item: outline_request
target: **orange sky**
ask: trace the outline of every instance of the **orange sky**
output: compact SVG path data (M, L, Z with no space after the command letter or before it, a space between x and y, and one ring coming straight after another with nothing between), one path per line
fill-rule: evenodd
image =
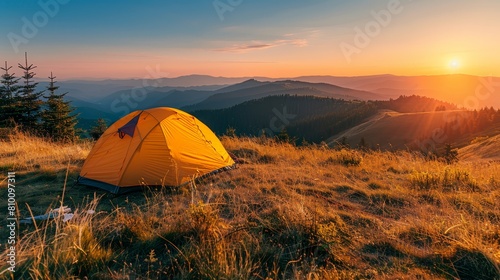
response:
M325 75L348 76L377 74L424 75L459 73L500 76L498 21L500 17L500 1L487 0L478 2L445 0L440 2L403 0L371 1L318 1L310 2L294 1L245 1L222 12L209 3L175 3L171 1L154 1L148 6L125 0L120 7L104 2L99 4L81 3L74 1L59 6L57 13L47 17L47 21L37 25L35 15L44 10L40 5L3 1L0 8L10 11L9 15L1 19L5 28L2 32L5 39L0 44L0 56L12 64L22 62L25 50L29 52L31 62L38 65L38 77L44 78L52 71L60 78L153 78L157 76L173 77L191 74L207 74L217 76L250 76L291 77L303 75ZM26 34L27 22L35 26L38 31ZM161 69L153 72L147 69Z

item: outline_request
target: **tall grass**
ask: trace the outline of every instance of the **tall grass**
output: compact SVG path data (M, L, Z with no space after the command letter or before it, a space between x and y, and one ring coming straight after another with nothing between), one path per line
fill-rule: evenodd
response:
M470 175L468 171L454 167L446 167L444 170L436 172L437 171L427 172L413 172L410 176L410 182L412 187L422 189L428 190L433 189L439 189L443 191L471 191L469 192L479 191L479 186L474 178Z
M438 161L428 161L417 154L407 153L339 151L321 147L299 147L251 138L222 138L224 146L244 163L234 170L203 179L195 185L173 190L150 190L118 197L94 195L95 189L80 190L92 198L79 203L75 218L66 223L57 219L21 229L19 271L13 276L40 279L208 279L500 279L500 199L498 163L460 163L450 166ZM37 165L51 160L49 148L46 154L24 171L41 170ZM69 185L65 197L57 201L74 199ZM59 151L53 151L55 160L61 165L67 161L58 161ZM40 146L56 144L51 143L39 143ZM81 157L76 151L73 158ZM26 144L16 149L25 149Z
M53 219L42 221L32 219L33 224L25 234L19 239L17 248L18 255L16 271L12 276L16 279L67 279L96 276L96 271L104 271L111 256L111 250L100 245L94 233L95 214L95 210L99 202L99 198L95 197L85 202L87 207L75 210L73 218L64 223L62 213ZM54 205L55 208L62 205ZM47 214L51 212L49 207Z
M37 170L50 171L64 169L69 162L75 168L81 165L92 147L93 143L89 141L84 141L77 143L71 143L65 144L55 143L49 140L32 136L28 134L20 132L8 135L8 138L0 140L0 170L33 171Z

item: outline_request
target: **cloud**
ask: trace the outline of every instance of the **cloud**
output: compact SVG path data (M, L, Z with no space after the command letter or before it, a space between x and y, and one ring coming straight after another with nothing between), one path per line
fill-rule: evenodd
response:
M221 52L240 53L244 53L259 50L272 48L280 46L287 46L285 45L292 46L303 47L308 45L308 41L305 39L280 39L269 42L255 41L248 43L236 44L231 46L222 48L214 49L214 51ZM283 37L288 37L291 35L287 34L287 35Z

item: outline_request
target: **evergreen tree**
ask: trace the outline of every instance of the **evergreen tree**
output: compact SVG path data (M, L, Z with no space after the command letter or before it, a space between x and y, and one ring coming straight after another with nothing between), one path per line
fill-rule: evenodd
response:
M25 130L36 131L38 124L41 107L43 103L40 98L44 91L36 92L36 88L39 83L33 81L35 74L33 70L37 67L32 64L28 65L27 54L25 52L25 65L19 64L18 63L18 67L24 71L22 78L23 83L20 87L19 92L19 99L20 103L18 107L20 111L19 121L18 121L24 131Z
M19 98L18 93L19 87L17 84L20 78L16 78L14 74L8 73L13 66L8 66L7 62L5 62L5 67L0 67L1 70L5 71L1 76L0 97L0 126L5 127L14 124L18 120L19 116Z
M443 157L447 164L451 164L457 162L458 162L458 151L456 148L452 148L452 145L450 144L445 144L444 153L442 157Z
M286 128L283 128L275 138L276 138L277 142L284 143L290 143L293 141L290 138L290 137L287 132Z
M70 105L70 101L64 101L64 96L68 93L58 94L55 91L60 87L55 85L55 78L51 71L50 82L46 89L51 93L47 98L46 96L45 108L41 114L41 124L44 134L56 141L63 142L70 142L76 140L76 131L75 126L77 123L76 115L72 115L73 109Z
M364 137L363 136L360 140L360 142L358 144L358 148L361 150L366 150L364 151L368 150L368 146Z
M340 149L349 149L350 147L349 143L347 141L347 137L343 136L341 139L341 140L338 146L339 146Z
M438 105L435 110L436 111L446 111L446 106L442 105Z
M232 137L236 137L236 129L233 128L233 127L229 127L226 129L225 136Z
M105 120L101 118L100 118L96 121L96 125L91 128L90 133L91 137L95 140L98 140L100 136L104 133L107 128L107 125Z
M265 139L268 137L266 130L267 129L261 129L260 138Z

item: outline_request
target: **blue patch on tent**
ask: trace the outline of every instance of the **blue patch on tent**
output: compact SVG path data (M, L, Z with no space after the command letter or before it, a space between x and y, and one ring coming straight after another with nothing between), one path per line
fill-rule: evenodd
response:
M135 129L139 119L140 115L139 113L137 116L136 116L123 126L118 129L119 136L121 139L126 135L130 135L128 136L133 137Z

